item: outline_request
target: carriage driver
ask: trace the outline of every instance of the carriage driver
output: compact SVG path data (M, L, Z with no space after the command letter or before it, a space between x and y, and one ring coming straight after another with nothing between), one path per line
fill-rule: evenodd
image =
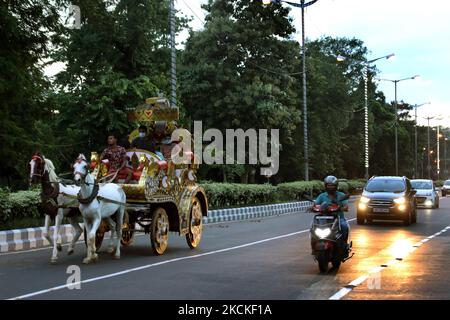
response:
M100 160L104 163L109 164L109 170L108 174L115 174L119 169L119 174L127 175L126 176L125 184L130 183L132 176L132 171L127 165L127 156L125 148L121 147L122 146L117 145L117 139L116 135L112 133L108 135L108 141L107 139L108 146L101 155Z

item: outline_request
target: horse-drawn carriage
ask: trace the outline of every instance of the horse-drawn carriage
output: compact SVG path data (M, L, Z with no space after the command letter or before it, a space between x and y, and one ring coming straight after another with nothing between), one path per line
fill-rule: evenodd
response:
M148 127L156 148L156 152L140 149L127 149L127 155L129 167L132 171L131 179L126 181L126 177L119 170L113 178L114 183L118 183L126 194L126 211L123 223L121 244L126 246L132 243L135 233L141 230L150 235L152 250L157 255L163 254L167 247L169 232L176 232L181 236L185 236L190 248L196 248L200 243L202 231L202 218L207 215L208 207L207 198L203 189L196 182L196 172L198 168L192 152L185 152L184 156L192 161L179 162L172 159L171 152L183 139L172 139L172 134L175 129L178 118L178 109L170 106L167 100L163 98L148 98L146 102L129 113L130 120ZM101 161L97 152L91 152L91 174L97 181L101 182L108 179L108 166ZM106 220L102 222L96 233L96 248L100 247L105 233L110 229ZM130 143L138 134L138 128L128 135Z

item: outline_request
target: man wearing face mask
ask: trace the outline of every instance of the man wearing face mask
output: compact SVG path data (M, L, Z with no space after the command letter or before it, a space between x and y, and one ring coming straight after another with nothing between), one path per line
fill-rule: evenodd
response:
M142 124L139 128L139 136L133 140L131 144L131 148L135 148L149 151L154 153L155 151L155 145L147 135L147 127L143 125Z
M318 197L315 201L316 204L321 205L322 208L325 209L332 204L338 204L340 208L338 214L340 218L340 224L341 230L343 237L343 241L346 245L346 249L348 250L348 246L347 244L349 233L349 226L347 221L344 215L344 211L348 211L348 201L345 197L347 196L343 193L338 191L338 179L334 176L329 176L324 179L324 184L326 192L322 193Z

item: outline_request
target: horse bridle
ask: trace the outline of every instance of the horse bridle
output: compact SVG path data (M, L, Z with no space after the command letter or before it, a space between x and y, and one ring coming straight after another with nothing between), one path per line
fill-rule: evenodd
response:
M41 178L43 177L45 170L45 162L43 157L37 155L33 155L32 158L32 160L36 160L35 161L39 159L43 164L41 173L37 173L33 172L31 173L31 177L37 176Z
M73 175L79 174L81 178L81 182L84 184L91 185L95 185L95 183L89 183L85 182L85 179L87 175L89 172L88 168L87 170L86 168L86 173L83 173L79 171L74 171ZM79 162L84 162L86 163L86 167L88 166L88 162L85 160L83 159Z

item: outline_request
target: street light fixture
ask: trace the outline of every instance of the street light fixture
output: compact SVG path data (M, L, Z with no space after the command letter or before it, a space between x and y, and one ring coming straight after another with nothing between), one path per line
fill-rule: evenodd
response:
M307 113L307 98L306 75L306 59L305 36L305 8L312 5L319 0L312 0L308 2L304 0L300 0L300 3L282 0L262 0L263 5L267 6L272 3L286 3L291 6L301 8L302 32L302 65L303 87L303 102L304 124L304 147L305 169L305 181L309 181L309 164L308 141L308 136Z
M364 66L364 74L365 92L364 97L365 95L365 104L364 108L365 112L364 121L364 130L365 134L364 137L365 144L364 142L365 164L365 179L369 179L369 128L368 121L369 123L368 100L368 70L371 64L379 60L384 59L388 60L396 55L393 53L388 55L387 55L374 59L367 61L358 60L350 58L340 55L337 56L337 61L342 62L346 60L353 60L363 64Z
M431 102L427 102L418 105L414 105L415 113L415 159L414 178L417 179L418 177L417 173L418 169L418 142L417 123L417 109L422 106L431 104Z
M398 107L397 92L397 84L400 82L408 80L412 80L419 79L421 75L416 75L414 76L396 80L386 79L381 79L379 80L393 82L395 87L395 160L396 174L398 177L398 125L398 116L397 112Z

